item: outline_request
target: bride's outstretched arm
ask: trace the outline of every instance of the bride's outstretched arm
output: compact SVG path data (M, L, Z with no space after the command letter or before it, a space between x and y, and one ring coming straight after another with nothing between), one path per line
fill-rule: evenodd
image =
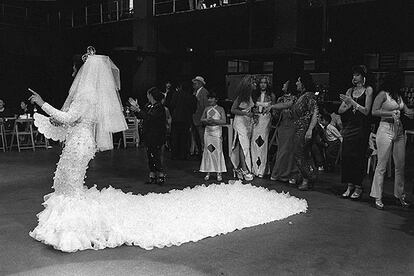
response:
M78 120L87 110L90 105L89 105L87 101L83 100L75 100L71 105L68 111L67 112L61 111L55 108L46 102L40 107L48 114L58 121L65 124L69 124L74 122Z

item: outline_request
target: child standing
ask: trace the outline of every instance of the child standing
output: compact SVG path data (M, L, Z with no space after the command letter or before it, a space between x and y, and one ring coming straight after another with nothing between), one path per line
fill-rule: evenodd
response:
M204 134L204 148L200 170L207 173L204 180L208 181L210 177L210 173L215 172L217 173L217 181L222 181L222 172L226 172L226 168L222 146L222 125L226 124L226 117L224 109L220 106L217 105L217 97L212 91L208 95L208 102L209 106L206 107L201 118L201 122L206 126Z
M342 137L340 133L335 126L332 125L331 120L331 116L328 114L323 114L321 118L321 125L324 127L326 140L326 152L325 150L326 158L326 164L328 172L333 170L335 166L335 162L340 149L340 146L342 141Z

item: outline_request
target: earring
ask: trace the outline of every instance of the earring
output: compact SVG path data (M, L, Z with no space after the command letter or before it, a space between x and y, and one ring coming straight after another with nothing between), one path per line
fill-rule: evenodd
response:
M365 85L366 81L366 77L364 77L363 80L363 85Z

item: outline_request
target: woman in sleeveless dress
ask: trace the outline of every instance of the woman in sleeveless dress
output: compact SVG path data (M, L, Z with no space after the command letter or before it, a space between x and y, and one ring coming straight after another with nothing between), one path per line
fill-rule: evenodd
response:
M254 107L254 103L252 99L252 93L256 86L254 79L249 74L242 79L237 88L237 96L233 103L231 110L231 113L235 115L233 123L233 128L235 132L233 140L232 149L230 158L234 168L234 173L239 179L243 179L249 181L253 180L251 155L250 144L252 134L253 122L253 115L252 108Z
M346 95L341 94L340 98L342 101L338 111L342 115L343 121L343 127L342 134L343 138L342 149L342 165L341 175L342 183L347 183L347 188L342 197L356 200L360 198L362 193L362 184L365 174L365 167L367 163L367 152L370 129L369 117L371 109L373 95L373 91L372 87L366 85L367 70L364 65L353 66L353 77L352 79L353 87L347 90Z
M254 98L255 105L254 110L255 117L252 134L251 145L252 167L252 171L255 176L262 178L266 172L267 165L268 147L270 127L271 117L268 107L275 103L275 94L270 92L270 79L266 76L264 76L259 79L259 89L258 93L255 93Z
M400 89L398 79L393 75L389 75L385 79L380 92L375 98L372 110L372 115L381 118L380 124L376 136L378 160L372 184L370 196L374 198L376 208L382 210L384 206L382 199L384 175L388 161L391 155L393 156L395 167L394 195L398 200L399 204L403 207L407 207L410 205L405 201L406 195L404 190L405 182L404 176L405 162L405 146L406 140L400 116L404 114L413 119L413 110L408 108L399 93Z

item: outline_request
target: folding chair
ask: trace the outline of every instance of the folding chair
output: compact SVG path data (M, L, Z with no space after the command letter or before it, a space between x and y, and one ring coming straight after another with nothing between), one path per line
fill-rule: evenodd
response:
M10 151L13 147L14 138L16 137L17 144L18 150L19 152L24 149L32 149L34 152L35 150L34 135L33 130L33 126L34 120L32 119L16 119L14 125L14 129L12 135L10 146ZM20 137L29 137L30 139L29 143L21 144L20 141ZM19 131L19 124L21 124L25 126L25 130L21 131Z
M4 153L7 149L7 143L5 130L3 118L0 118L0 137L1 145L0 149L4 150L3 151Z
M122 137L124 148L126 148L128 143L129 144L135 144L136 147L140 146L139 145L140 140L139 133L139 126L138 119L135 117L127 117L126 120L128 127L128 129L122 132ZM118 149L120 148L121 140L120 142L121 138L118 143Z

